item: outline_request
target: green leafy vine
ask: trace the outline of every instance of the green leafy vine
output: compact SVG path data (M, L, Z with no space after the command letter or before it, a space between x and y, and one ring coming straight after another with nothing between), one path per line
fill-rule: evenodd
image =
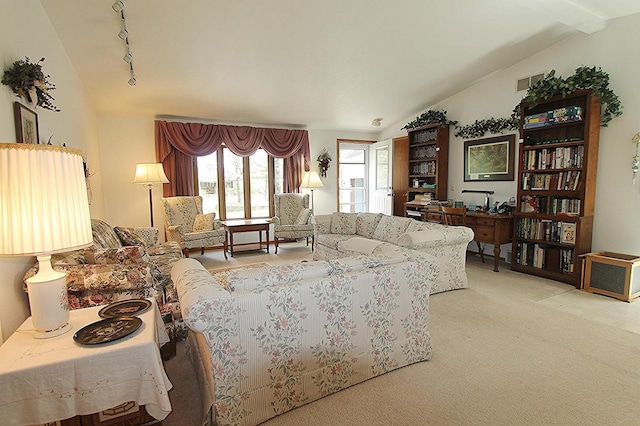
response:
M409 130L420 127L424 125L435 124L439 124L447 126L450 125L455 125L459 122L447 119L447 110L431 110L431 109L416 117L416 119L406 124L401 130L405 129Z

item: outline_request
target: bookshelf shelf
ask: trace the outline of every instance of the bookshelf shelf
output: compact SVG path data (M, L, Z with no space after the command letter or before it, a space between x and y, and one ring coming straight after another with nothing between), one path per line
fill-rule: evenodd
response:
M517 203L514 215L515 221L512 250L511 269L517 271L569 283L579 288L581 281L581 255L591 251L600 122L600 100L592 95L591 90L581 90L564 97L555 97L534 105L523 102L521 106L520 135L522 143L518 163L518 180Z
M419 195L431 192L433 199L442 200L447 199L448 162L449 142L449 127L436 124L430 124L413 129L408 132L409 144L408 179L409 188L407 192L407 202L411 202ZM423 188L422 184L428 184L430 188ZM419 187L413 186L416 180Z

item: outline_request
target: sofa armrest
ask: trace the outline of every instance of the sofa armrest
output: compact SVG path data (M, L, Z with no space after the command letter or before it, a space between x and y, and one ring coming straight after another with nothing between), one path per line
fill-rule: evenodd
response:
M444 227L443 228L409 232L402 235L398 238L397 244L400 246L418 250L423 248L446 245L463 244L471 242L474 238L474 234L471 228L460 226Z
M275 216L271 218L271 223L273 223L275 225L280 225L281 221L279 217L277 216Z
M184 248L184 231L181 225L171 225L166 228L167 239L171 241L175 241L179 244L181 248Z

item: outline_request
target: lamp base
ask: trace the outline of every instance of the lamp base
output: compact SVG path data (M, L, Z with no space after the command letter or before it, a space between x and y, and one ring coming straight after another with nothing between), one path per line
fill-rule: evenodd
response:
M36 339L45 339L55 337L66 333L71 330L71 324L67 323L62 326L52 330L48 330L44 331L40 330L36 330L33 336Z

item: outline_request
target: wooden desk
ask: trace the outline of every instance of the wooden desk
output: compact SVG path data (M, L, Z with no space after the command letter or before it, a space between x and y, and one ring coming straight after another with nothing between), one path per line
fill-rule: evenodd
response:
M501 249L501 245L512 242L513 224L513 216L509 215L501 215L485 213L468 212L466 216L466 225L474 230L474 240L478 242L494 244L494 271L499 272L498 267Z
M225 229L227 234L228 240L227 246L230 251L231 257L234 257L234 239L233 234L236 232L245 232L258 231L259 237L259 246L262 250L262 231L265 231L266 243L266 250L269 254L269 226L271 222L267 219L247 219L249 220L240 219L238 220L227 220L221 222Z

